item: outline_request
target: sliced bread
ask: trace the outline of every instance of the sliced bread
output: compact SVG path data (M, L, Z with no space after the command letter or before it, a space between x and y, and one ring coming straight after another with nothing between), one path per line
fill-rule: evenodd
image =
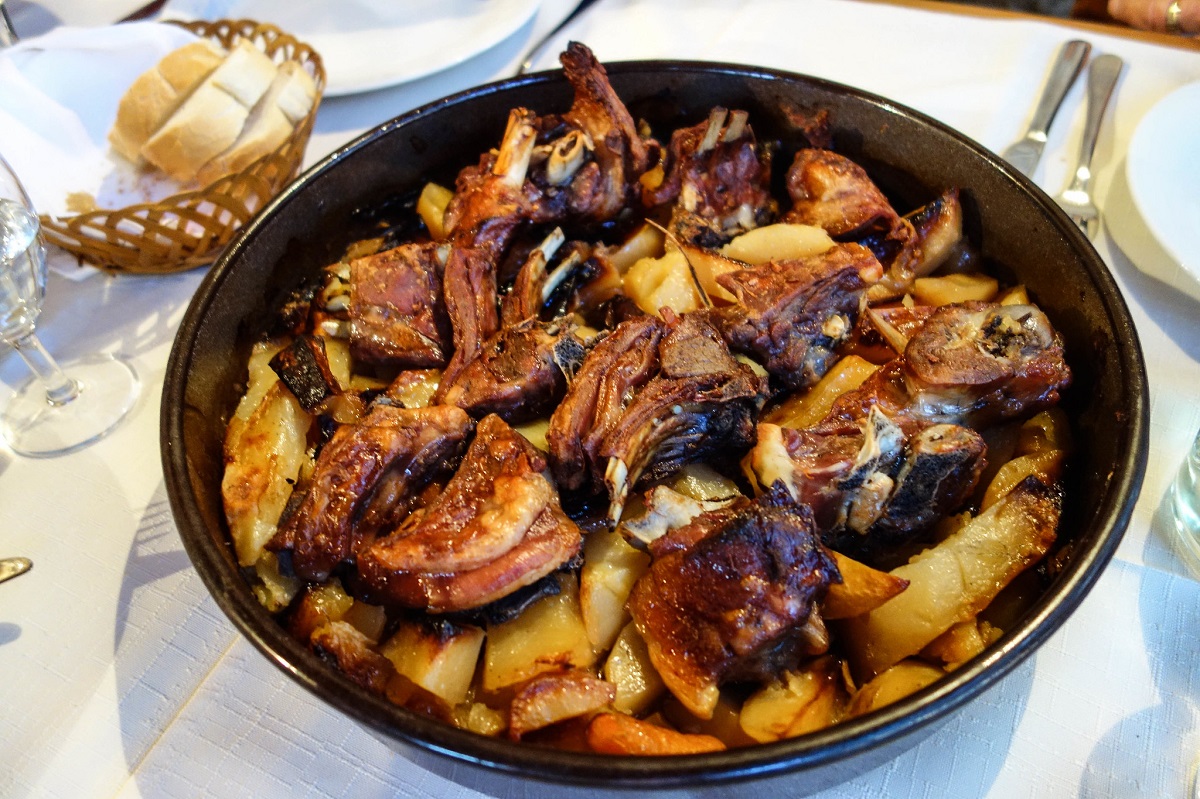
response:
M144 162L139 150L190 95L192 91L214 72L224 59L225 53L218 45L206 40L199 40L177 49L163 57L155 66L138 77L122 97L119 103L115 123L109 134L109 141L117 153L138 166Z
M232 145L243 129L251 110L271 85L278 69L272 60L246 40L239 40L224 60L190 95L145 143L139 151L145 160L181 183L188 183L194 180L200 168Z

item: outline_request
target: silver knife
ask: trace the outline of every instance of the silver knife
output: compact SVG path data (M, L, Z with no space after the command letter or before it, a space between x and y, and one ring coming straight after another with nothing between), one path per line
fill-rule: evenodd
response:
M26 572L32 567L32 563L28 558L20 557L12 557L0 559L0 583Z
M1062 46L1054 62L1025 135L1002 153L1002 157L1027 176L1031 176L1037 165L1046 142L1049 128L1067 92L1079 75L1091 49L1090 43L1073 39Z

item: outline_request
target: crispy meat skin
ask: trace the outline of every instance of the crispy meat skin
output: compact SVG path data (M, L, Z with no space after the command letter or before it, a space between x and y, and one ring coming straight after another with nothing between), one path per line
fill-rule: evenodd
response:
M659 368L658 345L665 329L658 317L642 316L620 324L586 355L565 397L553 414L546 434L552 471L559 486L574 490L589 484L600 485L600 478L595 475L600 459L599 451L608 432L618 424L629 396L651 379Z
M1072 374L1064 359L1062 340L1037 307L973 302L939 307L909 341L904 355L885 364L857 389L840 396L823 425L856 424L876 405L907 433L931 423L962 424L979 429L1001 421L1048 408L1058 403L1059 392L1070 384Z
M785 217L785 221L813 225L823 228L835 239L843 241L857 240L873 233L886 233L895 227L899 216L862 167L842 155L823 149L802 149L797 152L787 176L787 188L794 205Z
M430 480L458 456L473 425L469 416L456 407L433 407L415 410L378 405L360 423L341 425L319 454L310 485L295 511L281 521L278 531L267 547L275 551L291 551L293 570L305 581L324 581L338 565L351 559L358 542L374 534L374 525L363 522L377 494L386 494L389 501L381 504L396 505L413 496ZM379 508L377 514L387 515L388 508Z
M484 342L478 355L451 380L444 380L438 394L442 403L461 407L477 419L494 412L510 423L518 423L541 417L555 407L567 390L567 375L572 375L582 362L585 352L584 345L574 334L574 325L565 320L547 323L527 319L520 324L502 329Z
M804 508L761 499L705 513L650 545L654 558L648 572L635 584L627 606L647 645L652 662L672 693L694 714L702 718L710 717L716 702L718 686L739 661L751 657L803 626L832 581L841 581L835 563L817 541L810 513Z
M479 422L476 437L449 485L418 517L359 552L357 562L361 588L374 601L439 612L461 611L484 606L540 579L576 556L583 544L579 528L562 513L554 486L542 475L547 463L535 448L494 414Z
M317 654L335 661L339 669L357 684L377 694L384 694L390 680L396 672L390 660L376 650L368 639L350 623L343 621L335 621L320 627L311 634L310 645Z
M450 323L442 296L442 268L436 256L437 244L406 244L371 256L355 259L350 263L350 339L352 356L363 363L408 368L440 367L446 365L451 343Z
M838 356L838 348L849 336L855 324L862 295L882 274L882 267L870 251L857 244L837 245L825 253L805 259L771 262L723 274L716 280L737 298L737 303L719 310L716 317L732 349L757 356L785 387L796 389L809 387L822 377Z

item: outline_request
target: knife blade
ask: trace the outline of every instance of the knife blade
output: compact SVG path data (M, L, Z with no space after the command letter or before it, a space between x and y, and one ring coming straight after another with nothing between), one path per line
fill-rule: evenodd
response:
M1079 75L1091 49L1090 43L1080 40L1072 40L1063 45L1055 59L1024 136L1010 146L1002 153L1002 157L1025 175L1031 177L1038 163L1047 140L1049 128L1066 94Z
M32 567L32 563L29 558L19 557L13 557L0 559L0 583L26 572Z

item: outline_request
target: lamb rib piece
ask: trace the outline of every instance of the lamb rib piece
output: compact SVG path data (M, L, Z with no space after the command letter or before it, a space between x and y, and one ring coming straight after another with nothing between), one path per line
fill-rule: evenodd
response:
M737 235L767 222L775 216L777 207L770 194L770 161L759 154L753 132L747 122L747 112L717 107L711 112L709 119L695 126L676 130L670 142L663 180L657 187L643 190L643 202L648 208L674 202L668 230L681 242L711 248L719 247Z
M787 188L794 205L785 215L785 221L812 225L823 228L833 239L841 241L856 241L872 234L887 234L895 228L900 218L890 203L861 166L844 156L828 150L807 148L798 151L787 175Z
M479 422L476 436L450 483L433 502L388 535L377 539L358 552L358 589L376 602L440 612L462 611L484 606L544 577L575 557L583 544L579 528L562 513L554 485L543 475L547 465L541 452L494 414Z
M281 521L277 533L267 545L273 552L291 551L293 572L305 581L325 581L336 567L353 559L356 548L431 481L457 459L474 424L466 413L455 407L433 407L414 410L382 405L373 407L360 423L340 425L318 456L309 487L293 512Z
M585 356L585 345L574 335L575 325L564 319L548 323L528 319L516 326L504 328L484 342L477 356L450 380L443 379L438 394L440 403L461 407L476 419L494 413L513 425L545 416L565 394L568 380L578 369Z
M802 259L766 263L720 275L717 282L736 297L737 303L715 312L723 333L733 349L756 357L788 389L806 388L817 382L832 364L842 343L848 339L855 326L863 293L884 274L881 265L869 250L857 244L837 245L825 253Z
M441 384L433 399L434 404L443 404L445 394L461 373L479 354L485 341L500 330L495 262L487 251L480 249L455 249L451 251L446 268L444 282L444 294L453 331L454 353L444 371Z
M819 545L809 510L775 494L702 514L683 527L673 530L649 545L653 560L648 572L635 583L627 605L637 628L647 643L650 658L672 694L699 718L710 718L717 701L720 684L739 669L798 633L815 616L813 606L822 599L830 583L842 580L831 556Z
M796 501L810 508L824 544L862 561L874 563L928 531L938 519L960 507L974 490L985 463L986 446L981 436L968 428L945 424L928 425L908 437L875 407L858 430L809 429L800 431L760 423L758 442L750 460L759 480L767 485L782 484Z
M442 294L443 263L439 258L439 246L434 243L410 243L373 255L355 259L350 262L350 296L349 305L351 353L361 363L408 368L443 367L448 360L451 342L451 328Z
M609 514L610 525L617 523L629 491L640 484L647 485L669 478L687 463L721 452L731 458L753 445L755 418L766 396L766 380L756 375L750 367L737 361L707 314L699 312L676 317L667 313L666 330L658 345L659 372L632 398L598 450L611 503Z
M600 462L599 450L606 436L619 422L628 399L654 376L659 366L658 345L665 329L661 320L652 316L641 316L621 323L587 354L563 400L552 415L546 435L551 466L557 485L572 490L603 485L601 476L596 474L596 464Z
M823 425L855 424L867 416L871 406L878 406L889 418L908 433L932 423L952 423L982 429L997 422L1037 412L1057 404L1060 391L1070 385L1071 373L1064 358L1062 341L1043 312L1033 305L1002 305L994 303L972 302L939 307L910 339L903 355L883 365L857 389L838 398Z

